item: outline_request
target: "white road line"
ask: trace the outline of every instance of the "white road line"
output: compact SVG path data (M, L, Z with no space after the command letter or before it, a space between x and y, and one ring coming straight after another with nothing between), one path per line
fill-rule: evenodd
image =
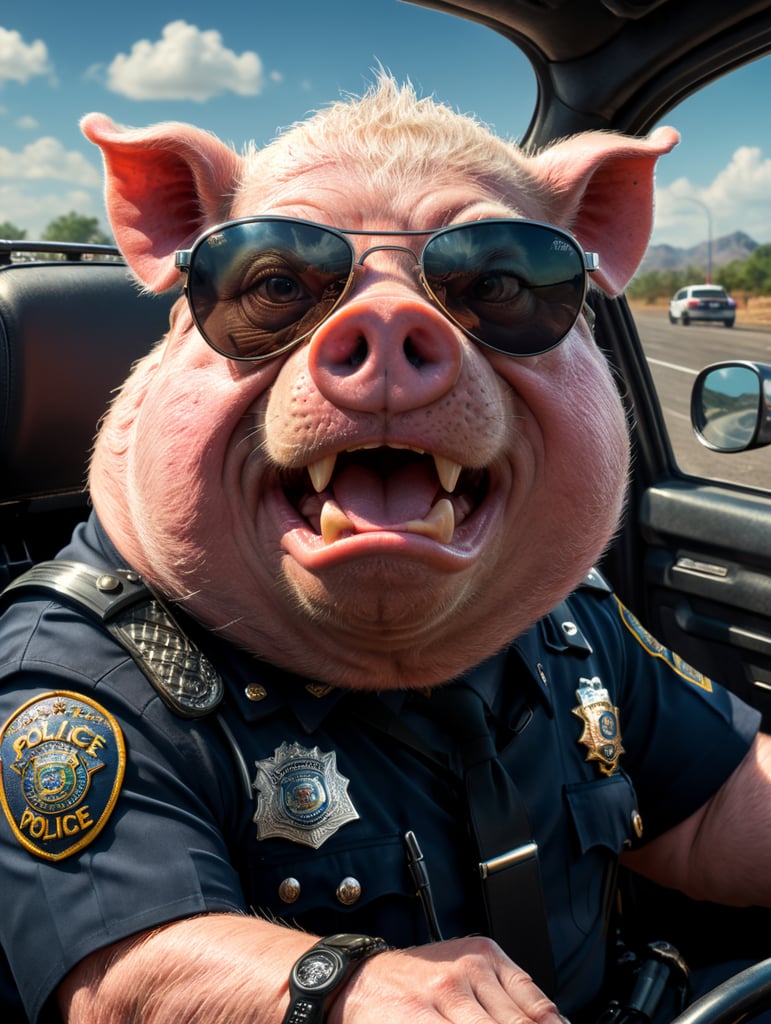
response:
M695 376L700 371L694 369L652 358L648 357L648 363L666 368L671 369L690 374L690 375Z

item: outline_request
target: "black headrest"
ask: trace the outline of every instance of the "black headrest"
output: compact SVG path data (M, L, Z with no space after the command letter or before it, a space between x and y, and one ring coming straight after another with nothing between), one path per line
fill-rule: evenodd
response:
M126 377L133 362L148 351L167 330L169 310L174 296L153 297L142 293L124 264L94 258L75 262L56 260L0 264L0 503L80 491L85 485L88 459L99 420L107 408L112 394Z

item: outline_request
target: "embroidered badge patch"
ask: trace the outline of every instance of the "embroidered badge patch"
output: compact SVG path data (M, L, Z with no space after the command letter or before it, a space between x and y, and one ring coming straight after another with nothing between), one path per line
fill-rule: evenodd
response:
M611 704L608 692L598 677L580 679L580 688L575 692L580 704L571 712L583 721L584 729L579 739L589 750L586 761L596 761L601 774L609 776L615 771L620 756L624 751L621 741L618 708Z
M256 762L257 774L252 787L258 791L257 809L253 819L257 826L258 840L280 837L318 849L326 840L348 822L357 820L359 816L347 792L349 780L338 771L335 752L323 753L316 747L308 749L296 744L282 743L272 757Z
M686 662L675 653L663 645L651 635L631 612L615 597L621 619L626 627L648 653L665 661L682 678L700 687L708 692L712 692L713 688L711 680Z
M37 697L20 707L7 721L0 732L0 803L17 841L33 854L54 861L71 856L95 839L110 816L119 792L125 769L125 746L121 730L116 720L97 703L82 695L65 691L55 691Z

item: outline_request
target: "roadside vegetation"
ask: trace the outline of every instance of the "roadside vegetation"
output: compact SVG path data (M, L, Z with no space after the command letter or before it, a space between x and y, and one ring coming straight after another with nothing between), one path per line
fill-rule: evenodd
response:
M85 216L73 211L53 219L38 238L32 240L37 241L76 242L92 244L113 244L113 239L101 230L98 217ZM0 222L0 239L19 241L27 241L27 231L8 221Z
M731 261L713 269L712 283L720 285L741 304L754 297L771 296L771 243L757 247L747 259ZM680 288L705 280L705 268L691 266L682 269L652 270L638 274L630 283L626 290L627 297L635 302L653 305L669 300Z

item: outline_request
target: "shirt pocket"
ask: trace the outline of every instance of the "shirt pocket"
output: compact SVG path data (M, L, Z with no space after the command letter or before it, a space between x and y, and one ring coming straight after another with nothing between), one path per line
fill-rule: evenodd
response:
M396 946L426 940L420 934L414 883L410 880L403 839L395 834L363 840L328 850L311 850L282 843L273 850L253 855L250 874L252 906L261 914L296 923L310 931L323 934L338 931L353 931L380 935Z
M571 784L565 788L576 851L576 856L569 874L571 905L575 923L586 934L600 921L604 919L614 892L617 865L620 854L632 839L637 816L635 792L630 779L621 771L608 778Z

